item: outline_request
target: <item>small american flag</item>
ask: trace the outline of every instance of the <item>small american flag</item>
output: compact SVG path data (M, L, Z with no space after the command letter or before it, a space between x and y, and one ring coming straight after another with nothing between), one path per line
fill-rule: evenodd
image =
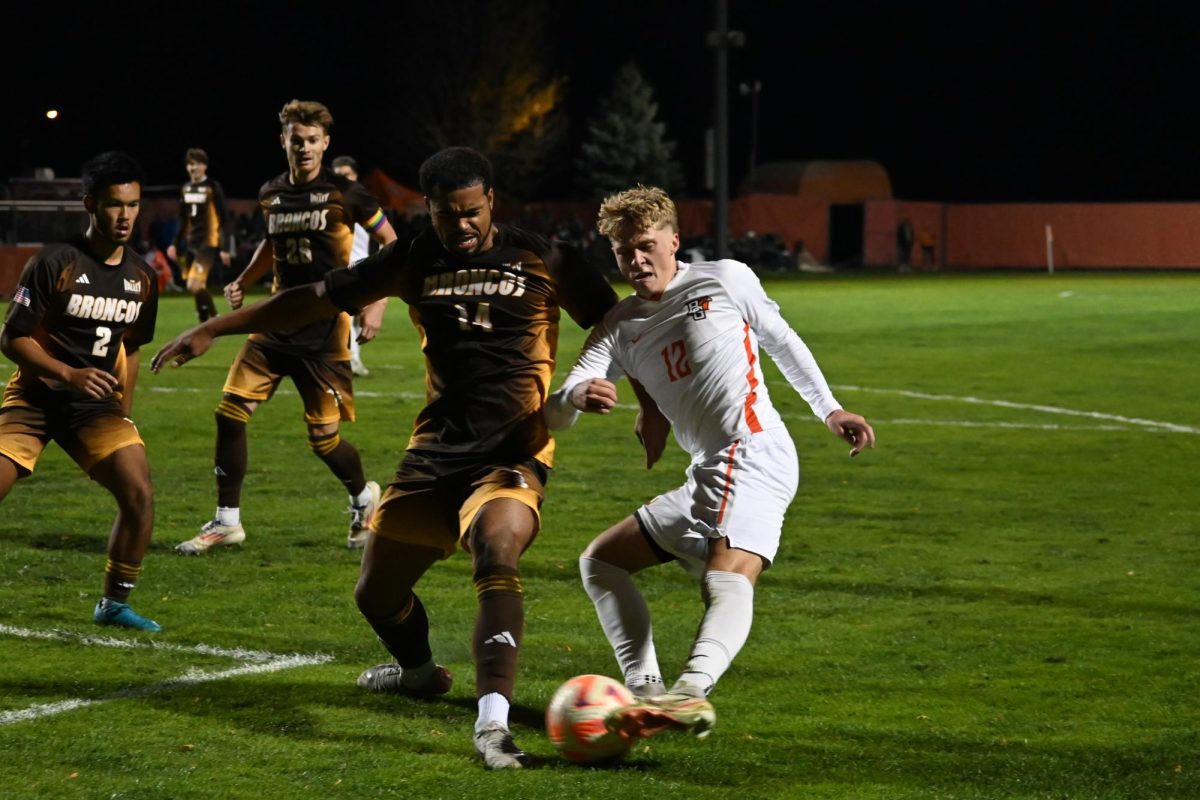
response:
M13 301L27 307L29 307L31 303L31 296L29 290L26 286L19 286L16 291L13 297Z

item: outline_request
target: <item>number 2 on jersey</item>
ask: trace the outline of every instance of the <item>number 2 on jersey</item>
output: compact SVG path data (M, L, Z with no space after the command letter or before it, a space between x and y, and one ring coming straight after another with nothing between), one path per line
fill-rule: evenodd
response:
M687 358L686 346L683 340L675 340L662 349L661 353L670 383L692 374L692 369Z
M107 355L108 347L112 337L112 332L110 328L103 326L97 326L96 331L97 340L94 344L92 354L98 356L103 357Z

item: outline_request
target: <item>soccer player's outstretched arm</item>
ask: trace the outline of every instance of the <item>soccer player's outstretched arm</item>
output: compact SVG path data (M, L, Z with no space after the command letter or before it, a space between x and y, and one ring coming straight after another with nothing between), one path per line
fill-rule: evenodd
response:
M777 304L766 295L759 281L749 269L745 268L744 274L739 274L734 291L745 319L749 321L765 350L791 385L805 400L832 433L852 445L850 456L855 456L867 447L873 448L875 444L874 431L865 418L842 408L833 395L826 380L809 348L781 315Z
M560 388L550 396L544 408L547 424L552 429L571 427L577 420L580 412L607 414L616 404L618 398L614 381L620 374L619 368L613 365L610 336L605 324L602 322L593 327L577 360Z
M250 306L243 307L228 314L215 317L182 333L161 349L154 357L151 367L156 374L168 361L177 367L205 353L209 348L214 338L233 334L274 331L299 326L338 314L341 310L327 297L324 282L316 282L287 289Z

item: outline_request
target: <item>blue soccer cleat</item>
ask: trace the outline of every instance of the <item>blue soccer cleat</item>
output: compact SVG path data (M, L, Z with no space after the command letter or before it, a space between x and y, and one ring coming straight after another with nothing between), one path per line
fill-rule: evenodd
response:
M129 604L113 601L105 598L98 603L93 614L93 621L99 625L107 625L151 632L161 632L161 627L157 622L143 617L134 611Z

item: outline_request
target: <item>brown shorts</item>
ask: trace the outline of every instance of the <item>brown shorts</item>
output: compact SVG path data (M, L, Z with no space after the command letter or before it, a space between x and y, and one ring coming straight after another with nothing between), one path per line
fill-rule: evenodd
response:
M351 367L348 361L325 361L306 358L263 346L252 340L247 340L231 365L223 390L225 393L247 400L258 402L269 400L273 396L283 377L290 377L303 401L305 422L312 425L322 425L338 421L353 421L355 417Z
M88 474L100 462L118 450L131 445L144 445L133 422L122 415L119 403L115 398L108 402L85 401L50 402L37 405L31 405L21 388L9 385L4 397L4 406L0 411L0 454L15 462L21 475L32 473L41 454L49 441L55 441Z
M512 498L531 508L540 526L540 507L545 495L546 468L535 460L520 463L488 466L451 476L416 476L402 465L400 475L387 487L371 526L376 535L398 542L440 548L447 559L464 540L476 515L487 502L501 498Z
M181 271L182 277L185 282L193 278L202 283L206 283L210 272L219 257L219 251L215 248L204 247L198 250L190 250L186 252Z

